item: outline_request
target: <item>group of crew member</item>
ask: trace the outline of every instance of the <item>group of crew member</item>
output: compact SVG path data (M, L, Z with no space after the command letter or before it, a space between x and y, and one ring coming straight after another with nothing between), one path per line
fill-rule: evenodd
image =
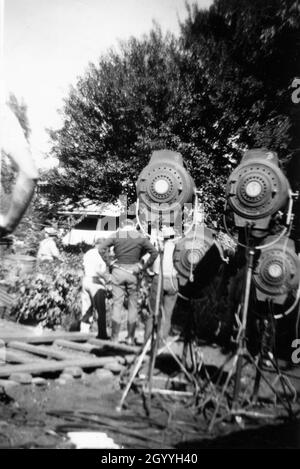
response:
M127 321L127 336L124 341L128 344L134 345L138 314L138 293L141 278L146 272L152 276L152 283L149 296L148 306L150 313L145 325L145 340L149 335L152 329L157 293L159 266L158 251L153 243L138 230L132 220L125 220L119 229L104 241L96 240L94 248L88 251L83 258L84 275L83 280L81 332L89 332L94 310L97 314L98 330L98 338L104 339L108 338L106 326L106 286L110 284L112 296L111 329L111 340L119 342L122 319L123 306L126 293L127 293L128 314ZM161 300L162 310L162 337L167 338L171 325L171 318L177 297L177 285L176 274L173 264L172 257L174 246L170 234L165 231L165 246L163 258L163 268L164 276ZM112 248L114 252L114 260L109 264L104 261L105 251Z

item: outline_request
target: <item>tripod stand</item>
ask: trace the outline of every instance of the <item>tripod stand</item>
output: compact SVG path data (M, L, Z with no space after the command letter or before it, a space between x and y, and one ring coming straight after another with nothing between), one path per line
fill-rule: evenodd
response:
M281 383L285 397L283 400L274 386L266 376L262 368L263 360L263 356L261 352L257 362L248 351L247 345L246 332L250 296L252 277L254 264L255 248L251 247L247 249L247 267L244 297L242 307L242 317L240 322L237 340L237 349L233 357L233 362L220 395L217 400L216 407L209 426L209 431L212 431L218 417L220 408L223 403L224 398L230 384L232 377L235 375L233 394L231 406L227 411L227 415L221 418L222 421L226 416L252 415L242 408L243 404L239 405L239 400L241 392L241 386L242 370L245 362L251 363L256 368L256 374L253 392L251 398L251 404L254 405L257 403L258 393L261 380L265 382L268 387L288 412L290 417L292 414L292 410L287 393L287 386L291 389L291 385L284 378L279 369L278 365L273 356L269 351L268 356ZM256 412L254 416L258 416Z
M153 373L157 356L158 356L166 347L182 371L186 376L195 386L197 389L197 383L194 377L188 372L186 368L181 362L172 349L170 345L164 337L161 337L161 330L162 320L165 313L162 303L163 287L163 265L164 249L165 239L158 239L159 269L157 283L157 290L155 300L155 307L153 315L153 323L151 333L147 339L140 353L137 358L117 409L121 410L131 387L143 363L148 352L150 351L150 357L147 376L147 382L143 388L149 397L148 406L149 412L151 409L151 397L153 390Z

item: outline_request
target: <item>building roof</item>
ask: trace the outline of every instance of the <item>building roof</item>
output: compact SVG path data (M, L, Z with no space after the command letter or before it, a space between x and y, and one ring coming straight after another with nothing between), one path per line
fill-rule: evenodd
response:
M115 203L103 202L96 202L87 198L84 198L79 201L75 203L70 200L72 199L65 199L62 204L58 212L61 215L74 215L107 216L119 217L121 213L121 205L119 201Z

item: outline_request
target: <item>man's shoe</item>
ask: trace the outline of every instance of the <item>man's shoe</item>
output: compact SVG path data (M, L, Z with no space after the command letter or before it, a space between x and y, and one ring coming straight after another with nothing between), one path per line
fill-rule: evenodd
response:
M136 339L131 337L126 337L125 340L125 344L130 346L134 346L138 344L136 344Z

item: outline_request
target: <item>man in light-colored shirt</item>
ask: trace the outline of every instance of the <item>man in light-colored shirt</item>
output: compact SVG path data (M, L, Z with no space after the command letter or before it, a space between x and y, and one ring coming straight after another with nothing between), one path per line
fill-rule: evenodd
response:
M106 305L105 301L106 297L106 281L108 277L106 264L101 256L99 252L102 242L98 239L95 243L95 247L86 252L83 258L84 275L82 283L82 307L81 332L88 333L93 315L93 309L95 309L97 313L98 331L98 338L103 339L108 339L106 328Z
M52 261L55 259L60 259L60 254L58 249L54 238L56 235L55 229L51 228L46 228L45 231L45 235L46 235L45 239L40 242L39 249L37 255L38 260L45 261Z

